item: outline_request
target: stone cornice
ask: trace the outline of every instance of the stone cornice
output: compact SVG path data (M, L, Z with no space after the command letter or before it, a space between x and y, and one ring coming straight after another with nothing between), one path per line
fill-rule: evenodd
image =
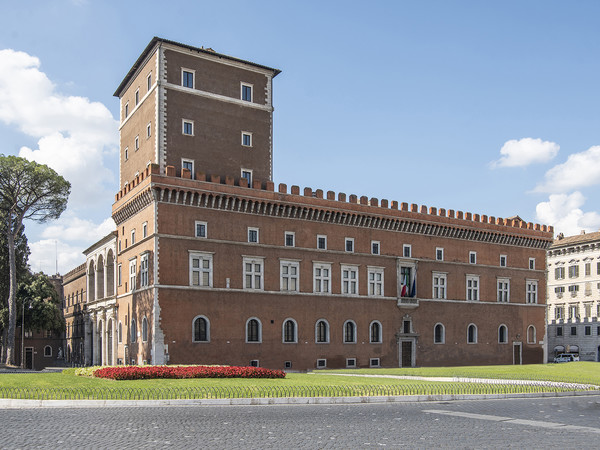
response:
M125 203L118 209L114 211L112 217L117 226L124 222L152 203L154 199L152 190L148 188L136 194L132 199Z

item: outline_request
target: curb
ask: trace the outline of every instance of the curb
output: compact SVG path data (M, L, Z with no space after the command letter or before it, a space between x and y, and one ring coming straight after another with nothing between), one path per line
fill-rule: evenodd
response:
M529 393L515 394L468 394L434 395L385 396L369 397L293 397L271 398L243 398L221 399L184 399L162 400L35 400L13 399L0 399L0 409L60 408L87 408L110 407L154 407L177 406L256 406L279 405L331 405L396 403L456 401L463 400L481 400L558 397L589 396L600 396L600 391L570 391L566 392Z

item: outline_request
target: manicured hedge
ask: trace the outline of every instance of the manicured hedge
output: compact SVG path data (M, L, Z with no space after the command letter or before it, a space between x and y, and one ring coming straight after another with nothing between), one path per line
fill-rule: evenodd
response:
M93 377L108 378L116 380L133 380L166 378L174 379L193 378L284 378L287 374L281 370L274 370L257 367L214 366L213 366L120 366L116 367L104 367L96 369L93 373Z

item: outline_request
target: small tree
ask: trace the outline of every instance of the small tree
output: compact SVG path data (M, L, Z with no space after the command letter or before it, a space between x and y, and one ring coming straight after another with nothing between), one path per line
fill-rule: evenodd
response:
M9 267L8 325L6 363L14 366L15 346L17 276L15 253L15 243L23 226L23 220L28 219L43 223L49 220L58 218L66 208L71 184L47 166L15 156L8 156L0 155L0 210L5 221L5 231L8 245Z
M47 330L57 333L62 333L65 329L65 321L61 309L61 300L54 286L48 277L43 273L34 274L28 273L19 284L17 295L17 308L20 312L24 310L28 310L24 318L25 330L37 330L35 331ZM27 306L23 309L23 302Z

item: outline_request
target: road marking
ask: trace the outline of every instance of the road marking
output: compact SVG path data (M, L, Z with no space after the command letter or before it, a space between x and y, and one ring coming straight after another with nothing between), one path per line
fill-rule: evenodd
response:
M561 423L511 418L502 416L478 414L454 411L438 410L428 409L430 410L422 410L426 413L448 415L450 416L499 422L545 428L552 428L569 431L578 432L587 432L600 434L600 428L596 428L583 426L569 425Z

